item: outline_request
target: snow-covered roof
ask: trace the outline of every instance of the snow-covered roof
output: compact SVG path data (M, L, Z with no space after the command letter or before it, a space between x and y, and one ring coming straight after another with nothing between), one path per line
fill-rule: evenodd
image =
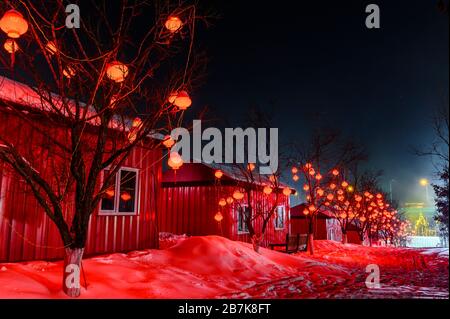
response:
M52 103L53 105L42 99L42 98L35 89L25 84L0 75L0 100L24 106L44 112L54 112L58 111L66 116L70 116L69 110L75 113L76 104L75 101L67 99L66 101L61 97L56 94L51 94ZM111 128L116 129L123 129L127 131L131 128L132 118L127 118L111 122ZM93 125L99 125L100 119L94 115L96 115L96 111L91 106L87 117L93 119L88 122ZM148 137L158 140L163 140L164 136L159 133L155 132L148 135ZM81 107L86 107L86 104L80 103ZM66 106L62 103L66 102Z

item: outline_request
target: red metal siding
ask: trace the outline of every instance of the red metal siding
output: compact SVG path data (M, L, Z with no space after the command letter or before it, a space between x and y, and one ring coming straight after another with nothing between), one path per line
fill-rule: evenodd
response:
M26 184L15 174L0 165L0 193L2 197L0 201L0 262L25 260L61 258L63 254L62 244L57 228L45 214L34 198ZM138 146L123 166L140 169L139 178L139 210L136 216L100 216L96 211L91 217L86 250L86 254L94 254L156 247L157 243L156 210L162 176L160 158L162 154L160 150L149 150ZM9 141L16 145L27 143L19 149L27 159L32 159L33 166L44 176L49 176L52 169L51 161L46 150L42 148L44 136L12 114L5 112L0 112L0 122L9 124L0 126L0 134L4 135L8 134ZM71 220L73 215L73 202L69 200L63 209L66 220ZM65 134L60 129L51 129L48 134Z
M160 210L159 231L196 236L209 235L220 235L235 240L250 242L249 234L239 234L237 224L237 213L228 205L222 210L223 218L220 226L213 218L219 209L218 202L220 198L225 196L222 194L232 194L235 187L199 186L162 187L162 196ZM289 202L286 196L282 204L286 206L285 227L282 229L274 229L274 218L269 222L266 233L263 239L264 246L271 242L280 242L284 241L289 228ZM260 192L255 193L255 201L260 201L264 195ZM260 229L262 224L261 220L257 219L254 225L256 229Z
M307 234L308 232L308 223L307 219L303 218L299 219L295 218L291 219L291 228L290 230L292 234ZM322 240L326 240L327 238L327 232L326 219L322 218L320 218L316 220L314 232L314 238L317 239Z

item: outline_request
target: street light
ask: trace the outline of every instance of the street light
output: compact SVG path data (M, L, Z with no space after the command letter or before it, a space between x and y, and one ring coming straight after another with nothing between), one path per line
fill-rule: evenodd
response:
M428 187L429 183L428 179L424 178L422 178L419 180L419 184L423 187L425 188L426 192L426 196L427 204L429 200L429 196Z

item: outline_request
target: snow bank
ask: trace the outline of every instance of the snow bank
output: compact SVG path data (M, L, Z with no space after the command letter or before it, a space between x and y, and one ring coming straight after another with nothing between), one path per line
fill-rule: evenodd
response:
M289 255L261 248L260 253L254 252L251 244L236 242L217 236L180 238L174 246L164 250L152 250L136 251L125 254L119 253L84 259L83 264L86 277L82 277L83 290L81 298L282 298L346 298L355 296L372 297L386 296L381 293L368 292L364 284L365 276L365 266L368 261L383 264L384 259L388 259L393 270L391 276L403 290L390 287L396 292L387 291L396 297L402 290L407 294L412 294L417 291L425 291L438 297L448 296L448 275L436 277L432 267L448 267L448 261L432 263L438 252L422 255L419 250L386 248L371 248L325 241L316 241L316 255L311 256L307 253ZM61 291L62 262L32 261L34 262L0 264L0 298L66 298ZM417 275L417 271L406 273L401 261L407 254L411 260L421 255L426 265L426 274L432 278L423 281L438 286L429 289L408 274ZM435 277L441 281L433 282Z
M188 237L186 234L180 235L175 234L166 232L160 232L159 235L159 248L162 249L166 249L171 247L175 245L181 241L187 239Z

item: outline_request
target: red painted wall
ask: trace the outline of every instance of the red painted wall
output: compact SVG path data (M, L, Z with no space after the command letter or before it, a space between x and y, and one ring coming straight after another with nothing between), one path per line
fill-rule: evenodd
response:
M303 218L302 219L294 218L290 222L291 226L290 230L292 234L308 234L308 227L309 227L307 219ZM317 239L322 240L326 240L327 238L327 234L326 219L322 218L318 218L315 224L314 233L314 238Z
M56 227L53 223L45 214L34 198L26 184L15 173L8 170L0 162L0 262L25 260L61 258L63 254L62 243ZM161 182L161 150L154 150L138 147L125 162L124 167L140 168L139 179L140 202L138 214L134 216L99 216L96 211L91 217L86 250L86 254L94 254L157 247L157 203ZM19 147L23 154L43 176L48 176L55 158L48 156L49 152L45 148L45 136L40 132L26 123L21 119L7 111L0 106L0 136L8 136L8 141ZM64 211L66 220L70 220L73 215L73 202L69 196ZM65 136L65 132L57 128L43 127L48 134Z
M225 186L221 187L213 186L176 186L174 187L162 187L162 197L160 209L159 232L168 232L176 234L185 234L194 236L209 235L220 235L235 240L250 242L249 234L242 234L238 233L237 213L234 208L234 204L225 206L221 211L223 215L223 219L219 225L214 219L215 214L220 210L218 203L220 198L230 196L236 188L231 186ZM285 226L282 230L274 228L274 215L267 228L266 234L262 241L263 246L267 246L271 242L284 242L286 234L289 228L289 202L287 197L283 196L284 199L282 203L286 207ZM264 202L260 199L265 195L261 192L257 192L255 196L255 201ZM254 225L260 230L262 224L261 219L257 219ZM266 206L268 201L264 201Z

